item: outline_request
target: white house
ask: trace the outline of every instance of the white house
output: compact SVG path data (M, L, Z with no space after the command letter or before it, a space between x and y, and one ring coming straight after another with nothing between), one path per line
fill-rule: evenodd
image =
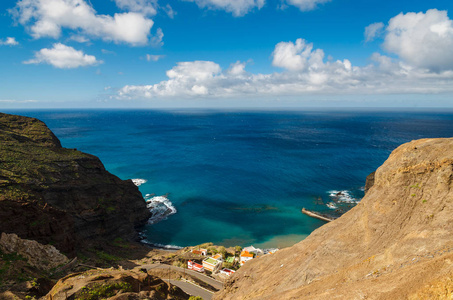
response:
M201 265L194 262L190 260L188 262L188 269L190 270L194 270L200 272L204 272L204 267Z
M225 268L221 270L220 269L220 273L225 275L230 276L235 273L235 271L230 269Z
M240 263L242 266L245 262L254 258L254 254L244 250L244 251L241 252L240 257Z
M203 260L203 268L214 273L215 272L222 266L223 259L217 255L213 257L209 257Z

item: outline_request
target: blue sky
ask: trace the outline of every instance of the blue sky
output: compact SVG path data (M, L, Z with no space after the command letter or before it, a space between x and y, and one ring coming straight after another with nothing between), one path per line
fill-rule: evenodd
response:
M0 108L30 108L199 107L357 107L453 107L453 42L452 1L322 0L93 0L5 0L0 3Z

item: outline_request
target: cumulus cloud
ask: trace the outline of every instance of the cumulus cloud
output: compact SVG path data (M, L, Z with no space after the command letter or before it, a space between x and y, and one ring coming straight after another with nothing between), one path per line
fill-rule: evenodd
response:
M318 68L323 64L324 54L323 50L319 49L313 50L313 44L309 43L307 44L305 40L301 39L297 39L296 43L288 42L281 42L277 44L273 53L273 58L272 65L279 67L284 68L291 71L300 71L309 68Z
M272 65L284 70L267 74L254 74L246 71L246 62L237 61L224 70L216 62L208 61L182 62L167 72L168 80L148 85L129 85L120 89L117 96L121 99L136 99L176 97L209 98L218 98L287 96L298 96L318 94L324 95L381 94L402 94L453 93L453 21L449 19L445 11L430 10L425 13L413 13L401 14L391 19L383 32L384 38L383 48L391 53L391 56L379 53L373 53L370 58L372 63L364 66L353 66L348 59L340 60L326 59L323 49L315 49L313 44L299 38L294 42L279 42L272 53ZM384 26L381 22L368 27L367 37L371 39L377 37Z
M78 34L117 43L127 43L133 45L143 45L148 43L150 35L150 30L154 24L152 20L147 18L141 13L136 12L118 13L113 16L97 14L93 7L84 0L20 0L13 9L8 10L18 22L26 27L34 38L50 37L55 39L60 37L63 29L73 30ZM124 1L127 2L135 2L133 1Z
M19 44L14 37L8 37L4 40L0 40L0 45L15 46L19 45Z
M448 16L446 11L440 11L436 9L427 10L427 12L400 14L390 20L386 30L385 40L383 46L385 50L398 55L405 62L416 67L428 69L432 71L453 70L453 22Z
M403 62L378 53L372 55L372 64L362 67L355 66L348 60L324 61L324 52L320 49L313 50L313 46L300 39L295 42L284 42L277 44L273 53L274 59L274 65L284 68L283 72L277 72L269 74L253 74L246 71L246 63L237 61L224 71L219 64L209 61L182 62L167 72L168 80L149 85L126 85L118 91L118 99L143 99L177 97L186 97L197 98L202 97L213 98L256 97L325 94L337 95L342 94L377 94L414 93L453 92L453 71L434 73L424 69L416 68Z
M380 22L376 23L371 24L365 28L365 42L369 42L380 36L383 32L384 27L385 27L384 23Z
M326 3L332 1L330 0L286 0L286 2L288 5L292 5L297 7L302 11L308 11L316 9L318 6L318 5Z
M190 2L194 2L201 8L215 9L220 10L224 10L231 13L236 17L243 16L255 8L260 9L264 6L266 0L184 0Z
M231 65L227 72L229 75L238 76L246 74L245 68L247 63L238 61L237 62Z
M72 68L76 68L84 66L91 66L100 64L102 61L97 60L95 56L85 54L81 51L75 50L74 48L64 45L60 43L55 43L51 49L45 48L35 53L35 58L24 62L24 64L43 64L41 63L49 64L57 68L67 69Z

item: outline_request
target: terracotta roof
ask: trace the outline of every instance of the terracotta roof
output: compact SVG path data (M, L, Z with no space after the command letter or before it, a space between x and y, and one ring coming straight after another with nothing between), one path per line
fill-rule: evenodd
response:
M242 251L240 256L243 257L253 257L253 254L250 253L246 251Z

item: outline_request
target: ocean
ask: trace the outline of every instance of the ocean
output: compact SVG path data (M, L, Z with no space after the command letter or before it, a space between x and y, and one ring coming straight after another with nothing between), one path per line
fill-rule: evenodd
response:
M227 246L287 247L303 239L325 222L301 214L301 207L322 212L333 212L338 208L346 210L355 205L363 196L366 176L380 166L397 146L415 139L453 136L453 111L377 111L365 110L257 111L186 110L67 110L5 111L11 113L39 118L46 123L61 141L64 147L73 148L98 156L110 172L123 179L134 179L143 195L158 212L142 232L148 242L159 245L187 246L210 242Z

